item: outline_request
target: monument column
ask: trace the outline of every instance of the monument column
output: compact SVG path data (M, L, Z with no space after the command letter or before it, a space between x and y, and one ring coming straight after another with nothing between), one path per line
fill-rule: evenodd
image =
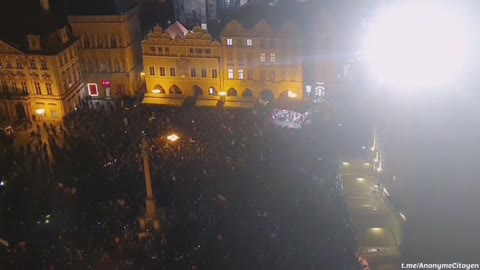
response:
M156 231L160 231L160 223L158 218L157 211L156 203L153 192L152 179L151 175L149 159L148 144L146 138L143 138L141 147L142 149L142 155L144 166L144 170L146 189L146 210L145 217L140 217L140 225L142 230L146 230L152 227Z

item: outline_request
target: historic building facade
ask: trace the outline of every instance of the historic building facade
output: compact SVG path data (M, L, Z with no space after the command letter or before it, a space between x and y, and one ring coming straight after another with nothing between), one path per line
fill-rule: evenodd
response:
M68 18L74 33L80 40L79 53L81 68L84 75L84 81L86 85L86 94L95 99L101 99L120 98L123 96L132 96L138 91L142 83L142 79L140 74L141 68L141 33L138 15L139 15L139 8L135 7L127 12L113 15L89 15L83 16L79 15L71 16Z
M221 61L222 49L221 45L218 41L214 41L211 35L197 26L192 31L188 31L181 23L177 22L164 30L160 26L155 27L152 33L148 34L148 38L142 42L143 58L146 86L149 93L183 94L192 96L213 93L217 93L222 89L221 80Z
M222 52L223 88L228 95L251 96L260 97L266 100L272 100L284 95L292 97L303 98L303 48L302 39L295 24L287 22L276 30L265 21L261 21L252 28L247 28L237 21L230 21L221 33Z
M13 42L6 40L0 40L0 119L8 121L13 121L22 119L41 120L62 120L62 117L75 109L82 97L83 84L78 55L78 42L66 25L62 28L54 30L46 34L36 34L28 35L24 39Z
M143 42L143 60L147 89L149 93L182 94L193 96L204 95L216 95L260 97L266 100L270 101L284 95L303 99L303 76L302 41L294 24L288 23L275 30L265 21L260 22L250 29L246 28L237 21L231 21L226 26L220 37L221 42L213 40L211 35L197 26L191 32L178 22L164 30L157 26Z

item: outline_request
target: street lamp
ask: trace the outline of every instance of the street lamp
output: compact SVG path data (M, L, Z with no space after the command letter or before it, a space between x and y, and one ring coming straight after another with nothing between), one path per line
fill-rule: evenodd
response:
M180 137L174 133L173 133L169 135L168 134L167 139L171 142L176 142Z

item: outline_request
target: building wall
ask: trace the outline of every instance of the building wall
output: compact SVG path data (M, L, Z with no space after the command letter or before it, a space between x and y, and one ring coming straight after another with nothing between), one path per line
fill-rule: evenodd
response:
M182 94L191 95L195 94L194 88L200 88L203 94L207 94L211 86L217 91L221 90L221 72L220 67L221 45L212 39L211 35L197 27L184 39L177 38L173 39L159 27L156 27L153 32L148 35L147 39L143 41L143 59L146 85L148 93L154 93L154 90L160 90L158 86L161 86L166 93L174 92L172 86L177 85ZM170 71L171 67L176 73L173 77ZM162 67L165 71L165 77L160 70ZM192 74L192 69L194 69L196 74ZM214 73L216 73L217 77L213 77ZM206 71L204 75L202 69Z
M60 120L78 105L82 96L82 91L83 86L78 57L78 42L72 43L58 54L52 55L28 54L18 50L5 43L0 41L0 89L0 116L3 120L14 121L22 118L50 120Z
M295 25L287 24L280 29L274 31L266 22L261 22L253 29L245 29L240 23L233 21L227 25L221 36L221 42L213 41L208 33L197 27L183 39L179 38L173 39L158 26L143 42L143 57L145 77L148 92L152 93L160 87L168 94L172 85L177 85L184 95L195 95L194 86L199 86L205 95L210 94L210 87L214 88L216 94L224 93L230 95L262 97L266 99L279 97L283 94L294 93L299 98L303 98L303 74L302 41L295 34ZM175 68L176 76L170 76L170 68ZM196 77L192 77L192 68L196 69ZM202 69L206 69L206 78L202 77ZM166 75L160 74L160 68L164 68ZM217 77L213 79L213 70L217 70ZM210 53L205 55L207 48ZM179 72L183 67L184 73Z
M74 33L80 38L80 58L82 71L86 79L84 79L87 89L87 94L91 94L92 98L119 98L125 95L130 96L135 95L141 86L140 68L141 70L141 33L138 15L140 10L137 7L122 15L94 16L70 16L69 20ZM89 85L96 84L97 94L88 90Z
M298 98L303 98L303 75L302 40L298 38L297 31L294 25L287 23L280 29L274 29L264 21L259 22L253 29L247 29L239 23L235 21L231 21L227 25L221 35L222 51L222 63L224 87L227 91L231 88L236 89L239 95L244 94L246 89L252 90L254 96L260 97L263 91L271 91L275 99L281 95L290 91L296 94ZM243 79L240 77L243 70ZM229 73L233 72L233 77Z

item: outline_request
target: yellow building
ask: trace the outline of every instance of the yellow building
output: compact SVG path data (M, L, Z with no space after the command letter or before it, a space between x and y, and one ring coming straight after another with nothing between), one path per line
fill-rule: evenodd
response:
M221 44L213 39L211 35L199 27L195 27L192 31L188 31L181 23L177 22L168 27L165 31L157 25L142 43L145 78L148 93L182 94L192 96L205 94L216 94L222 89L221 82L220 58L222 54L221 49Z
M80 102L83 85L78 56L78 42L66 26L62 28L41 34L32 34L20 39L8 39L0 40L0 116L3 120L12 121L21 119L60 120L68 113L75 109Z
M260 97L269 101L277 98L284 94L301 99L303 98L303 75L302 40L294 24L286 23L278 29L274 29L265 21L261 21L252 28L247 28L237 21L230 21L221 33L222 50L223 88L229 96L235 95Z
M139 8L135 7L126 12L113 15L101 15L69 16L69 21L74 33L80 40L79 57L88 95L93 98L98 99L120 98L125 95L130 96L134 95L139 89L141 85L141 34L139 20Z

